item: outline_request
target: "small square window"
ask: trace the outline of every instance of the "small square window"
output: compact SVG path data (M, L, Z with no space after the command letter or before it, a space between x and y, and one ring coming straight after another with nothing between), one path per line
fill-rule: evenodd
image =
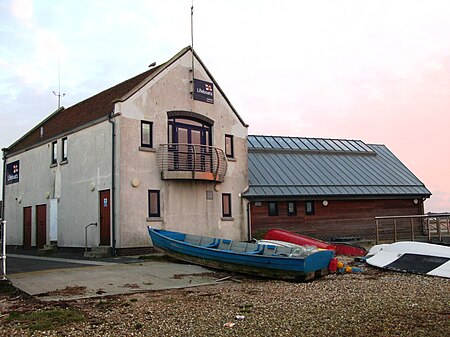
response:
M234 158L234 140L232 135L225 135L225 155L230 158Z
M276 202L269 202L268 204L269 216L278 216L278 203Z
M232 217L231 202L231 194L227 193L223 193L222 196L222 213L223 217Z
M305 206L305 211L306 215L314 215L315 212L314 207L314 201L306 201Z
M152 148L153 147L152 136L152 122L145 121L141 121L141 146L144 147Z
M295 216L297 214L296 207L296 203L295 201L291 201L287 203L287 212L288 216Z
M62 139L62 161L67 161L68 157L67 141L67 137L66 137Z
M53 141L55 142L52 142L52 146L51 159L51 164L57 164L58 151L57 148L57 141Z
M148 193L148 201L149 217L160 217L160 191L158 190L149 190Z

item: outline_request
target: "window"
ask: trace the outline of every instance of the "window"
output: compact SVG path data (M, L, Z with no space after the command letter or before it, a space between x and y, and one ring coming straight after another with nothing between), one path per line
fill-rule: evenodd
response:
M234 158L234 151L233 136L231 135L225 135L225 155L230 158Z
M160 191L158 190L149 190L148 193L148 201L149 217L160 217Z
M153 147L152 136L152 122L145 121L141 121L141 146L144 147L152 148Z
M68 157L67 141L67 137L66 137L62 139L62 161L67 161Z
M53 141L55 142L52 142L52 146L51 159L51 164L57 164L57 158L58 154L57 149L57 141Z
M269 216L278 216L278 203L276 202L269 202L268 204L269 212Z
M223 193L222 196L222 213L223 217L232 217L231 202L231 194L227 193Z
M313 215L315 213L314 206L314 201L306 201L305 206L305 211L306 215Z
M297 214L296 207L296 203L295 201L291 201L287 203L287 215L290 216L295 216Z

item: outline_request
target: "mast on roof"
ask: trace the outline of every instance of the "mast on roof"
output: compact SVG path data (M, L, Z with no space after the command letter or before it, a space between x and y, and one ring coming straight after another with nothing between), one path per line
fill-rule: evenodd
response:
M192 0L191 13L191 50L192 48L191 55L191 65L192 81L191 79L192 87L191 98L193 98L194 86L194 80L195 76L194 71L194 45L193 26L193 21L194 7L193 2L194 4L194 0Z
M57 95L57 108L59 109L61 105L61 97L65 97L65 93L61 93L61 79L60 62L60 56L58 53L58 90L57 94L54 90L53 93L56 97Z

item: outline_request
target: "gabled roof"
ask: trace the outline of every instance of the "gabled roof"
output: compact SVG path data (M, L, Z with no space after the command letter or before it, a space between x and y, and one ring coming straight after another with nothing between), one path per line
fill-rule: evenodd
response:
M188 45L166 62L160 65L101 92L78 103L66 109L62 108L58 109L26 134L14 143L7 149L9 154L16 153L33 147L40 144L45 143L68 132L84 127L101 120L105 120L113 112L115 103L119 101L123 101L128 98L183 55L188 51L192 51L197 59L203 67L214 83L215 86L223 96L237 117L244 126L248 126L239 115L212 76L206 67L192 48ZM43 133L41 137L41 126L43 129Z
M24 150L37 144L46 142L59 135L93 122L97 120L106 118L114 109L115 102L164 65L149 70L99 93L76 104L66 109L64 108L58 109L8 148L9 153ZM41 138L41 126L44 130Z
M359 140L261 136L248 136L249 180L249 190L243 195L249 199L266 198L314 198L325 197L348 198L379 198L410 197L415 198L428 197L432 194L415 175L383 145L369 145Z

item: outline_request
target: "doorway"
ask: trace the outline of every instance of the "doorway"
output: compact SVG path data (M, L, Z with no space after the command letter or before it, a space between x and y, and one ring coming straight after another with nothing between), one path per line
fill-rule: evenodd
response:
M173 144L172 148L168 149L174 152L174 165L173 169L183 171L210 171L212 166L212 152L210 147L211 143L211 125L208 124L202 121L186 118L177 117L169 119L169 142Z
M111 241L110 236L111 236L110 221L110 190L99 191L100 211L100 245L109 246L111 245Z
M32 248L31 247L32 227L31 229L32 223L32 208L31 206L29 207L24 207L23 210L23 248L28 249Z
M37 248L43 248L47 243L47 211L46 213L47 206L45 205L37 205L36 208L36 244Z

